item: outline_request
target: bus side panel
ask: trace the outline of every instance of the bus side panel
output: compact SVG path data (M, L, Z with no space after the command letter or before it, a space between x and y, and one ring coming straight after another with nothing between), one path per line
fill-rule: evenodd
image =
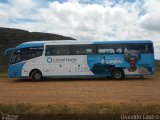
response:
M55 56L48 56L44 58L44 64L48 65L46 66L50 65L50 69L51 73L50 76L72 76L79 75L77 76L81 75L83 76L84 75L93 75L93 73L91 72L87 63L87 56L85 55L64 55L58 56L59 55Z
M116 67L124 67L124 55L120 54L118 55L111 54L107 55L88 55L87 61L91 71L95 74L93 75L100 76L98 75L102 76L100 75L105 76L110 76L111 72L111 70L115 68ZM126 63L125 67L127 65Z
M87 63L87 56L85 55L63 55L61 56L48 56L36 58L28 61L27 62L24 66L23 69L23 76L28 77L31 70L36 69L40 70L41 71L43 76L49 77L60 76L75 76L93 75L93 73L91 72Z
M96 75L103 75L110 76L111 74L111 70L115 68L122 68L124 71L125 75L149 75L154 73L155 67L154 59L154 55L152 54L141 54L139 59L133 63L130 63L133 61L130 61L125 58L127 56L124 54L110 54L106 55L88 55L87 61L91 71ZM133 69L134 68L136 69Z
M43 76L64 76L82 75L86 75L105 76L110 76L111 74L111 70L118 67L123 69L125 73L125 75L146 75L151 74L153 73L154 65L154 58L153 54L142 54L140 55L140 59L135 63L136 69L137 70L132 71L130 70L131 66L131 65L130 61L127 61L125 57L127 56L124 54L109 54L107 55L72 55L54 56L40 57L27 61L27 62L23 67L22 76L29 76L29 72L33 69L39 69L42 73Z
M22 77L29 77L30 72L34 69L37 69L41 71L41 72L43 76L43 69L44 59L43 61L44 57L36 57L38 58L31 59L27 61L24 65L22 69Z

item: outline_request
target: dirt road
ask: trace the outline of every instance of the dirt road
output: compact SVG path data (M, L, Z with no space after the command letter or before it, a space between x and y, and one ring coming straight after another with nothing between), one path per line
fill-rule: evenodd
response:
M24 79L26 80L20 79L11 79L4 77L0 77L0 103L22 103L45 104L62 104L60 103L67 104L93 104L91 103L97 104L114 103L112 104L121 103L142 103L146 104L151 103L160 103L160 73L155 75L154 76L143 79L128 79L122 80L100 79L67 79L63 80L61 79L49 80L41 82L33 82L30 80Z

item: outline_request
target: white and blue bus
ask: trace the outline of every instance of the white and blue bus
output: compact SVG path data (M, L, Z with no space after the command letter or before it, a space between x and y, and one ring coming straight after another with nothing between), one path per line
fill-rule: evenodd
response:
M52 77L94 77L100 77L110 76L114 79L122 79L127 76L140 76L151 75L154 73L155 69L154 52L153 45L152 41L148 40L118 41L76 41L67 40L63 41L38 41L22 43L14 48L6 49L5 54L12 49L14 51L11 56L8 69L8 76L11 78L24 78L26 77L31 78L36 81L42 80L43 78Z

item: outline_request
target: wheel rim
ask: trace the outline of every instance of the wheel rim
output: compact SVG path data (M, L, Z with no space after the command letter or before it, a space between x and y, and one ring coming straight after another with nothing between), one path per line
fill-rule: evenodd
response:
M37 80L40 80L41 79L41 75L39 73L35 73L34 77L36 81Z
M121 72L119 71L115 71L114 76L116 79L120 79L122 76Z

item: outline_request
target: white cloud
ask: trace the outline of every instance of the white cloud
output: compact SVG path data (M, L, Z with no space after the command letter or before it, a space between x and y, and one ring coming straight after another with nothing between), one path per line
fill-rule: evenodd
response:
M142 16L140 20L141 20L141 25L144 29L156 32L160 32L160 23L159 25L160 21L160 16L159 12L160 14L160 8L159 10L160 6L160 1L158 0L146 0L145 4L144 4L146 12L147 13L143 16Z
M100 0L101 4L94 4L99 2L95 0L95 3L89 4L85 4L82 2L89 2L89 0L73 0L69 0L66 2L61 3L57 2L49 2L44 5L44 1L32 0L9 0L9 3L0 3L0 20L1 26L8 27L12 27L24 29L31 31L49 32L63 35L67 35L74 38L84 40L88 39L105 40L118 40L141 39L152 39L155 45L156 57L160 59L159 51L160 49L159 39L160 37L159 31L160 33L160 14L159 16L160 10L160 0L148 0L142 1L138 0L133 3L125 2L119 2L119 4L116 4L110 0ZM143 10L145 14L141 13ZM28 20L23 21L24 18Z

